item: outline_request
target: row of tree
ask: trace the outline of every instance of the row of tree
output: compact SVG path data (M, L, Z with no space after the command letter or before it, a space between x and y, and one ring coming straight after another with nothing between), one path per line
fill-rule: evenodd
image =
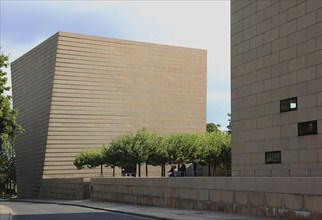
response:
M11 108L11 103L12 97L6 94L11 89L7 84L7 74L4 69L8 67L9 61L9 57L5 55L1 52L0 55L0 112L0 193L4 191L10 194L15 191L16 180L16 176L15 171L16 170L15 163L15 153L13 147L16 132L22 132L23 130L21 126L16 122L17 112Z
M150 133L144 127L135 133L129 133L118 137L114 139L108 144L100 148L84 151L77 155L74 161L74 165L79 169L101 166L101 175L103 165L113 167L126 167L133 166L133 164L138 165L138 176L142 176L140 168L142 164L146 164L146 174L149 173L147 169L148 165L158 166L162 167L161 176L165 175L165 164L190 163L201 166L210 165L224 169L229 169L231 162L231 138L229 133L217 130L203 134L197 133L176 133L167 135L163 135L156 133Z

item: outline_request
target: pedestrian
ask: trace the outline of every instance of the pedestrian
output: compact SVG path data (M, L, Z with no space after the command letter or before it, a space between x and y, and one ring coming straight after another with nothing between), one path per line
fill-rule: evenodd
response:
M179 169L180 176L186 176L186 167L184 163L182 162L181 161L181 165Z
M178 171L175 165L173 164L172 163L171 168L168 172L169 172L168 175L170 177L174 177L177 175L175 174L179 172Z

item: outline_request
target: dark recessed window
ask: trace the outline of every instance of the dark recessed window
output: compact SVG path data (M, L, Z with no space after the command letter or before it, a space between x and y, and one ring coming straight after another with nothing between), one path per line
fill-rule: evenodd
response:
M270 152L265 152L265 163L268 164L280 164L281 162L281 151L272 151Z
M280 112L283 112L292 111L297 109L297 97L292 98L283 100L280 101Z
M315 120L316 121L311 121L298 123L298 134L299 136L308 135L317 134L317 121Z

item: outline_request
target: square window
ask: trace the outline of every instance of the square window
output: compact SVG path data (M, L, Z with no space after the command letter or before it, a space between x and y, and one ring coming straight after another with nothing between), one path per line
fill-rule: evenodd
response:
M265 152L265 163L268 164L280 164L281 162L281 151L272 151L270 152Z
M316 121L311 121L298 123L298 136L308 135L317 134L317 121L315 120Z
M297 97L292 98L283 100L280 101L280 112L285 112L290 111L297 110Z

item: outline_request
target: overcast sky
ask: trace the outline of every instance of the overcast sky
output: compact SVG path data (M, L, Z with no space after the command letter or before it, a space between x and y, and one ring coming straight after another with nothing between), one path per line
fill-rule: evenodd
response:
M197 48L206 49L208 53L207 81L207 122L213 122L222 125L222 130L226 130L228 122L227 113L230 113L230 0L198 1L87 1L18 1L0 0L1 8L0 19L1 23L0 38L1 50L6 54L10 53L10 61L13 61L52 35L59 31L69 32L114 38Z

